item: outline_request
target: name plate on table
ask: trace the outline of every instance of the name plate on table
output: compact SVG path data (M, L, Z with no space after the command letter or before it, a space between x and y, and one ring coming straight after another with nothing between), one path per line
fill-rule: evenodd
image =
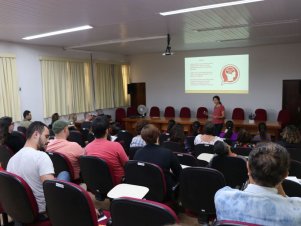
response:
M128 197L142 199L148 193L149 189L149 188L142 186L135 185L122 183L117 185L112 189L111 189L107 195L108 197L113 199L123 197Z

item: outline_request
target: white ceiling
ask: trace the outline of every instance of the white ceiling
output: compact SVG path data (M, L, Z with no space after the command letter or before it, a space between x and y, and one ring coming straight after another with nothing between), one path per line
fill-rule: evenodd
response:
M301 41L301 0L267 0L260 2L182 14L163 17L158 13L160 12L224 2L230 2L223 0L47 0L2 0L0 4L0 40L22 43L63 47L91 51L118 53L126 55L155 52L162 52L166 46L166 34L170 32L172 50L176 51L250 46ZM33 40L25 41L22 37L78 26L90 24L94 29ZM120 42L120 40L136 39L141 37L141 41Z

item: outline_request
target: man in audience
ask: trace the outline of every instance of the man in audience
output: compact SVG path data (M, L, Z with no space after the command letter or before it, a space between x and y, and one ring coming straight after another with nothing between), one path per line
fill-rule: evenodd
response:
M133 137L133 138L130 144L130 147L144 147L146 144L144 140L142 139L141 135L141 131L144 126L148 124L148 122L143 120L144 121L141 121L137 122L136 127L137 136Z
M23 178L28 184L31 188L36 199L38 206L39 212L42 213L46 211L46 207L44 194L42 185L45 180L50 180L54 179L54 170L52 162L48 155L44 152L40 151L40 149L43 149L46 145L48 141L49 133L47 126L43 123L38 121L31 123L27 130L27 139L24 147L11 158L8 163L7 167L7 171L15 174ZM67 180L71 180L68 178L69 174L65 171L60 173L57 179Z
M120 143L107 140L107 138L109 131L109 119L105 116L99 116L94 119L92 123L92 131L96 139L90 143L86 147L86 155L91 156L95 156L100 158L104 160L108 165L112 174L112 179L114 184L118 184L121 183L122 178L124 175L124 165L129 160L123 148Z
M85 118L84 122L82 122L81 127L81 129L89 131L91 127L91 122L93 118L93 116L90 112L86 112L84 116Z
M64 154L70 161L72 165L74 172L74 179L78 179L79 177L80 170L79 161L79 157L85 154L84 150L80 145L75 142L71 142L67 141L67 139L69 135L69 127L68 129L69 123L63 120L59 120L54 122L52 129L55 135L55 139L54 140L50 140L49 144L47 146L47 151L52 152L56 152Z
M23 121L20 122L20 126L22 126L26 128L28 128L31 123L32 116L30 111L29 110L25 110L23 113L23 119L24 117Z
M162 147L158 145L159 141L159 137L160 133L157 127L152 124L149 124L144 126L141 132L141 136L147 145L137 151L133 159L140 161L149 162L160 166L164 173L166 181L167 187L167 194L170 195L172 190L172 187L178 182L180 174L182 170L181 166L178 160L174 154L168 149Z
M219 190L215 196L215 202L217 217L218 220L231 220L244 222L261 225L301 225L301 198L287 197L281 185L282 181L288 176L289 164L290 160L289 155L285 148L275 143L265 143L259 145L250 153L247 165L249 178L250 183L244 191L242 191L225 187Z

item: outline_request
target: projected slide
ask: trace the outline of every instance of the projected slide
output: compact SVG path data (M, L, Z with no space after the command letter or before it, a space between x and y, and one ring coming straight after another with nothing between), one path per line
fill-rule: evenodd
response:
M199 57L185 58L185 93L237 93L244 94L248 93L249 87L249 55L248 54L244 55L237 55L217 56Z

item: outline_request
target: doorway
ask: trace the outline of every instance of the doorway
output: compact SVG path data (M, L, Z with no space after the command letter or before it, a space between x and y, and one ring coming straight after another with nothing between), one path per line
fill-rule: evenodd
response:
M295 124L296 125L300 128L301 124L301 80L283 80L283 86L282 105L282 109L287 109L290 113L291 119L291 123Z

